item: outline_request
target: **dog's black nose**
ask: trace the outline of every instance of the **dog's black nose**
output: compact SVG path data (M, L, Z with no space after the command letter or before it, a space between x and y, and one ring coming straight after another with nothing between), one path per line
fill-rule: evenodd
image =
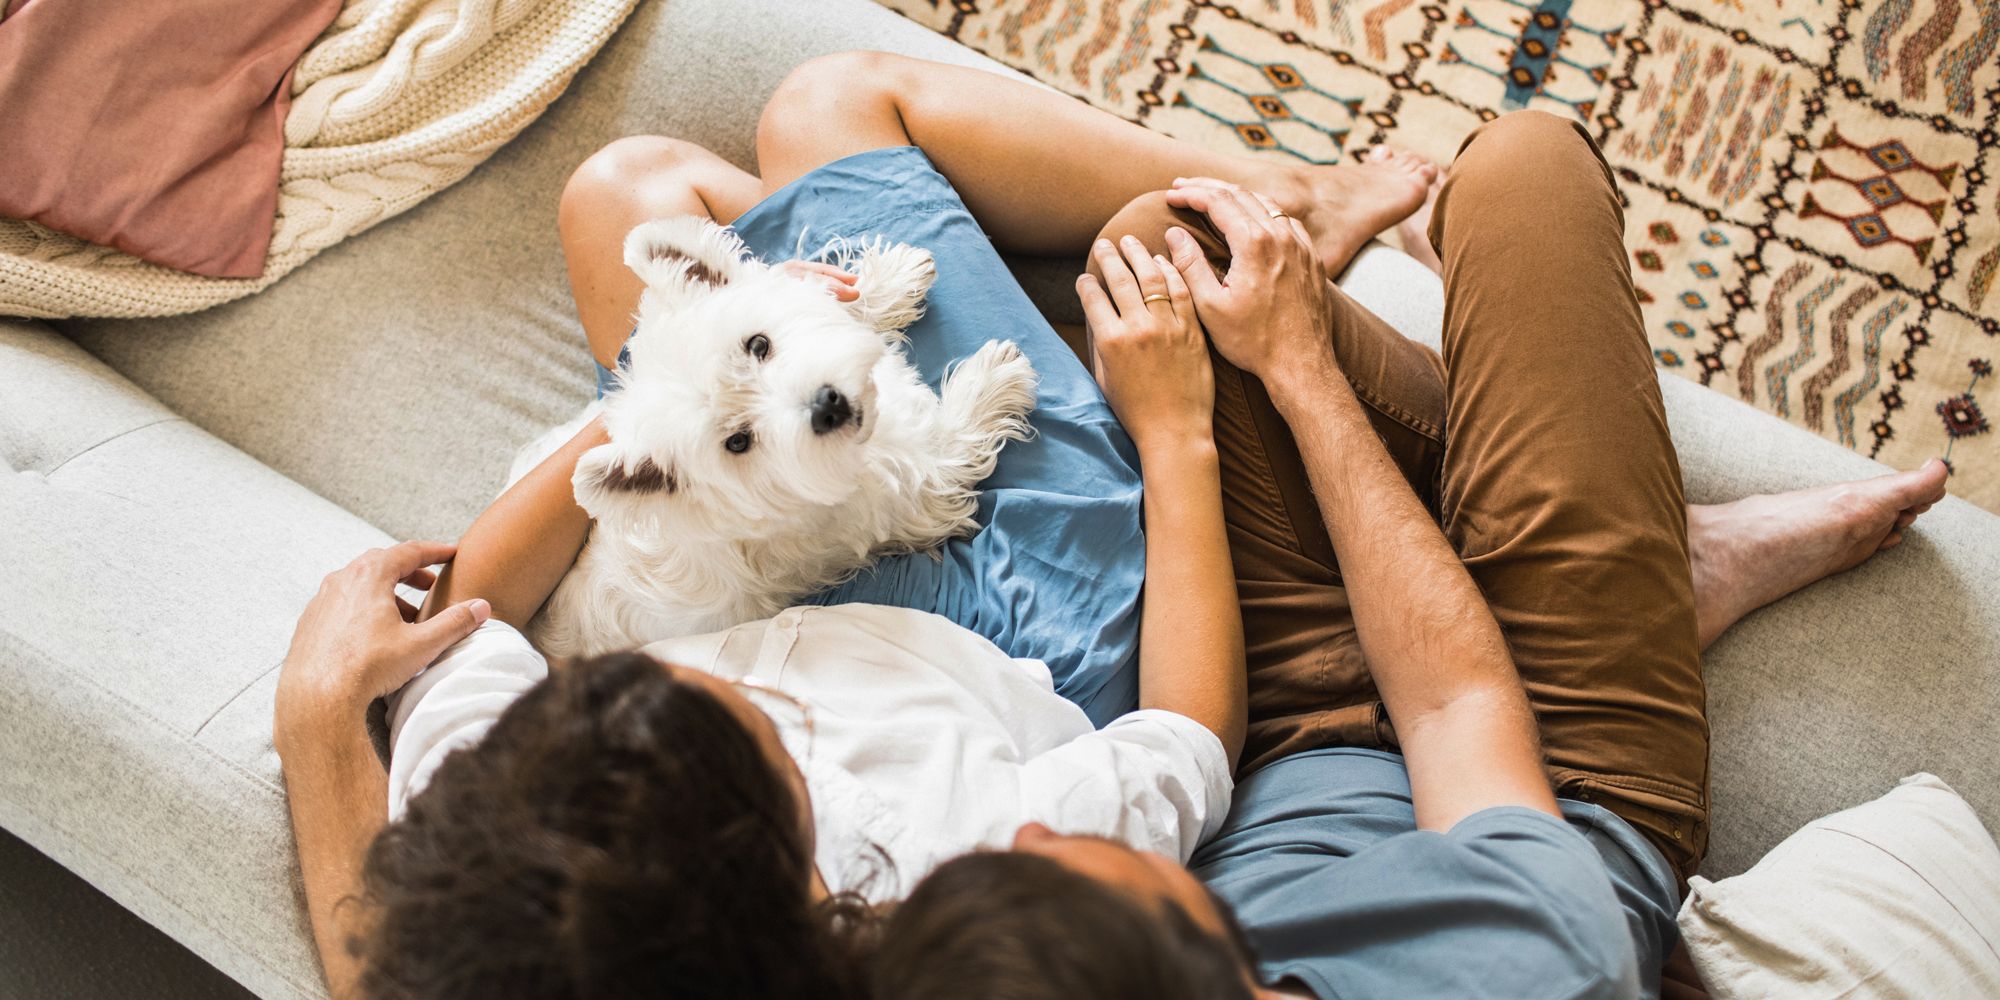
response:
M824 434L845 426L853 418L853 408L846 397L832 386L821 386L814 395L811 406L811 426L816 434Z

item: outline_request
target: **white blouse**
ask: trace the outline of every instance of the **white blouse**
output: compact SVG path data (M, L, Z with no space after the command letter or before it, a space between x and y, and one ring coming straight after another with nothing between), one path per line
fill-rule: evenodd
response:
M645 653L729 680L750 679L788 694L811 707L812 738L785 712L773 720L807 780L818 834L815 859L833 891L856 890L876 901L900 898L937 865L971 849L1008 847L1017 828L1032 820L1061 832L1104 836L1184 861L1226 818L1233 788L1229 762L1217 736L1187 717L1161 710L1137 710L1096 731L1079 708L1055 693L1050 673L1041 661L1010 658L988 640L934 614L873 605L801 607L726 631L650 644ZM477 742L510 703L547 674L546 663L518 631L491 621L455 646L405 688L391 710L390 817L396 818L449 752Z

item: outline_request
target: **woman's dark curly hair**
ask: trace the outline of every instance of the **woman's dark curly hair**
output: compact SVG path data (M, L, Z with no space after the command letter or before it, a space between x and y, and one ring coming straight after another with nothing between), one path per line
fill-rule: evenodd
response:
M401 819L381 831L365 859L364 894L374 920L352 947L364 963L363 993L373 998L637 998L684 997L841 998L862 995L849 938L866 932L867 908L850 896L815 904L810 893L813 852L801 798L736 714L706 688L679 680L646 655L623 652L561 668L509 707L477 747L450 754Z

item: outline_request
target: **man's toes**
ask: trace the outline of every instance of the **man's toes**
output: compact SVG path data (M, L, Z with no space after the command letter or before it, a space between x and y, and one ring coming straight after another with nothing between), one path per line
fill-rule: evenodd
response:
M1889 486L1895 504L1900 510L1937 502L1944 497L1947 468L1941 460L1931 459L1917 469L1891 475Z
M1941 459L1930 459L1919 471L1929 476L1930 488L1926 495L1926 503L1934 503L1943 499L1947 491L1946 483L1950 474L1950 467Z

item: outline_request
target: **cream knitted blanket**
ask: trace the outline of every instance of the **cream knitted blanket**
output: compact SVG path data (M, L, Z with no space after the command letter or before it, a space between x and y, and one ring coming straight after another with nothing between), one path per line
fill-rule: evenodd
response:
M610 36L639 0L349 0L335 21L301 58L293 80L276 218L264 273L255 279L216 279L172 270L23 221L0 220L0 315L140 317L190 313L258 292L328 247L410 208L460 179L539 116Z

